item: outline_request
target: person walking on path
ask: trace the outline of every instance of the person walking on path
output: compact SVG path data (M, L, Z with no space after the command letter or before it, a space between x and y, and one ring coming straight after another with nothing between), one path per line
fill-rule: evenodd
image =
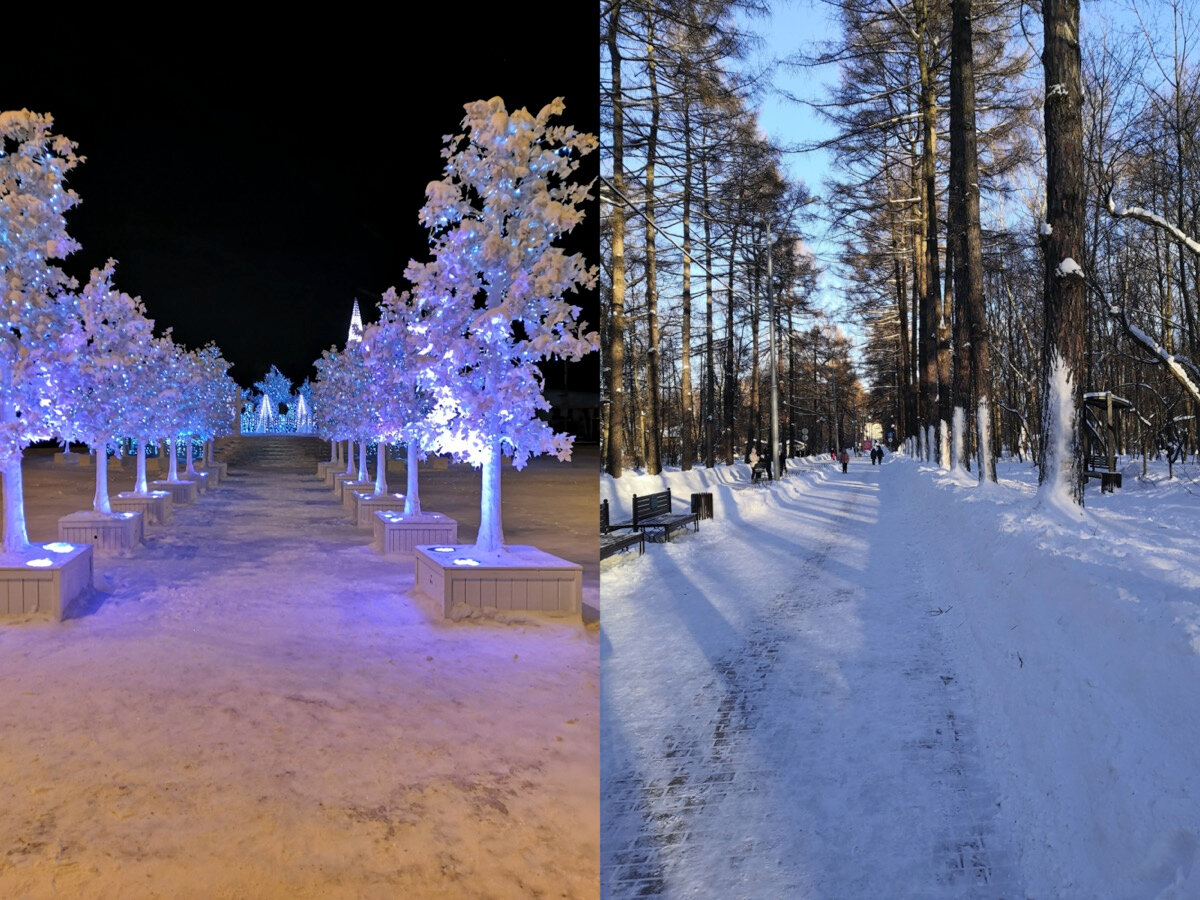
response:
M848 469L849 455L848 451L843 448L838 458L841 464L843 473L846 473Z

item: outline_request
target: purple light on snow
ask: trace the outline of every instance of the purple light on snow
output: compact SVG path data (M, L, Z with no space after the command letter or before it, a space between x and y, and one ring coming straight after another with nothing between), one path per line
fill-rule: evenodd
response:
M74 549L74 545L64 542L53 542L42 545L44 549L51 552L60 554L69 553Z
M25 564L30 567L43 568L52 566L53 564L52 560L48 558L40 558L27 561Z
M433 547L430 549L434 552L443 553L451 553L455 551L455 547Z
M453 564L457 566L480 566L480 561L470 558L457 558L453 560Z

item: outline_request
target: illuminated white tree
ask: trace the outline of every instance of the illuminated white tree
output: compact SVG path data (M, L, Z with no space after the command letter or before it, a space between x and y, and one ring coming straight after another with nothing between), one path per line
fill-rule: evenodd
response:
M511 452L513 465L521 470L531 456L549 452L566 461L571 457L572 437L554 432L537 414L548 409L537 362L553 358L576 360L598 348L598 335L578 320L580 309L563 299L564 294L594 287L596 273L579 254L568 254L553 244L582 221L590 187L571 181L582 156L596 149L596 138L549 122L565 109L559 98L533 116L524 109L509 114L500 98L466 104L462 133L452 138L442 154L446 161L443 178L428 185L419 221L431 232L432 262L410 262L405 274L414 286L413 294L429 304L430 348L440 354L430 419L437 429L435 448L482 468L481 514L476 549L491 553L503 549L500 495L502 452Z
M112 285L116 262L110 259L103 269L93 269L88 283L78 296L83 343L63 384L67 391L67 410L71 435L86 442L96 454L96 486L93 508L96 513L111 514L108 487L107 450L119 446L119 438L130 433L136 425L138 412L131 407L140 400L133 388L138 374L136 366L145 356L152 341L153 322L147 318L141 300L119 291Z
M64 213L79 201L75 193L64 186L64 176L80 162L73 142L52 133L53 117L23 110L0 112L0 289L2 296L0 331L0 473L3 479L3 551L16 554L30 547L25 523L21 466L22 452L32 441L51 438L66 425L61 401L61 379L69 374L68 364L81 339L73 282L51 260L63 259L79 246L67 233Z
M380 303L380 321L365 328L362 343L362 352L374 386L373 397L378 405L385 438L405 442L407 458L407 477L404 513L421 514L418 473L420 460L433 443L434 435L427 421L427 415L431 407L434 365L438 357L433 353L428 318L434 312L431 305L408 293L398 295L393 287L388 289ZM380 491L377 479L376 493L386 492L386 485Z

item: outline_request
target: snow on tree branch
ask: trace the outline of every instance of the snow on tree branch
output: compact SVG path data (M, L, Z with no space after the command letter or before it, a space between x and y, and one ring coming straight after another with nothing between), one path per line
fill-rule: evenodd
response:
M1114 202L1110 193L1107 197L1107 207L1110 214L1116 218L1131 218L1151 225L1167 232L1196 255L1200 257L1200 242L1183 231L1176 225L1168 220L1148 210L1138 207L1124 207L1118 208Z

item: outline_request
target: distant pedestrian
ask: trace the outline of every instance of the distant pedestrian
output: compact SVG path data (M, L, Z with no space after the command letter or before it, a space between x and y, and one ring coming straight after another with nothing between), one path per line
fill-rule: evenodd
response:
M850 457L847 450L843 449L838 457L842 467L842 472L845 473L848 471L848 465Z

